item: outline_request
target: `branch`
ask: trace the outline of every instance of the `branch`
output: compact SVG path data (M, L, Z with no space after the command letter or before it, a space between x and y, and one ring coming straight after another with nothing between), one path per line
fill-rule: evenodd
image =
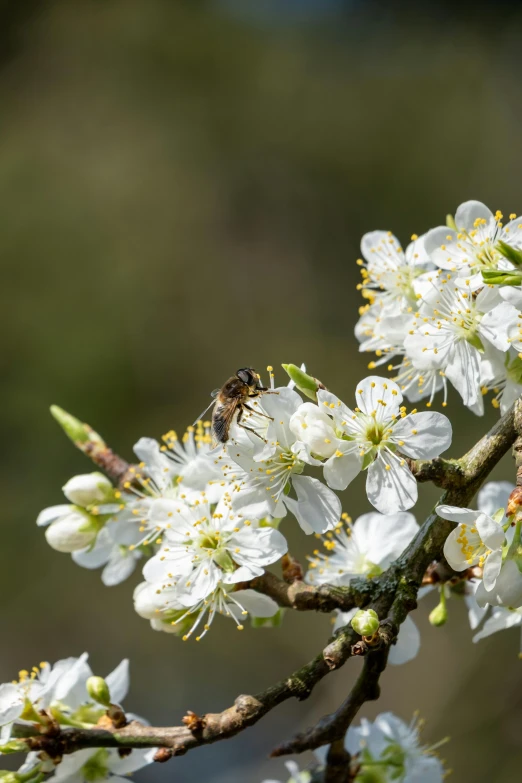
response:
M272 598L279 606L302 611L314 610L329 613L337 609L344 611L357 607L365 607L371 600L376 588L373 582L364 578L354 580L350 586L337 586L326 584L315 586L307 584L301 580L297 580L289 584L272 573L266 572L261 576L256 578L250 582L248 586Z
M413 475L419 483L430 481L437 486L441 488L448 488L454 486L459 486L465 479L464 472L458 460L448 460L438 457L431 460L419 460L407 459L407 462Z
M416 608L417 592L425 572L432 561L440 559L444 543L454 524L441 519L432 512L404 553L384 574L373 580L358 579L347 589L330 585L310 586L299 580L289 584L268 573L250 584L259 591L271 596L282 606L323 611L370 605L383 620L380 627L392 630L377 649L366 649L363 669L350 694L335 712L325 717L314 727L277 748L274 755L303 751L333 742L334 746L325 774L327 783L345 783L339 773L335 778L334 769L339 770L340 742L362 705L367 701L378 698L380 676L386 665L390 645L409 612ZM322 678L345 663L352 654L357 635L348 625L310 662L284 680L254 696L238 696L233 706L217 714L209 713L200 718L189 712L182 726L161 728L146 726L133 722L120 729L95 728L91 729L63 728L55 736L37 734L25 740L29 750L46 751L52 758L84 748L103 747L139 748L154 747L164 748L156 755L157 761L185 753L190 749L231 737L254 724L268 712L289 698L306 699ZM420 481L429 479L447 488L439 502L459 506L467 506L491 470L514 443L517 436L515 419L522 422L522 403L520 399L469 452L457 461L435 460L430 463L414 463L414 471ZM105 456L88 454L114 478L125 462L117 462L113 473L111 463L113 452L106 447Z
M185 721L188 725L169 727L156 727L144 726L134 721L123 728L111 730L98 728L88 729L64 728L54 736L38 734L25 740L29 750L44 751L53 758L85 748L106 747L137 748L158 747L170 749L170 756L180 756L195 747L231 737L255 723L273 708L292 697L302 701L310 695L315 685L326 675L342 666L351 654L351 648L358 635L349 627L342 631L310 662L277 684L254 696L242 695L237 697L233 706L217 714L209 713L198 719Z

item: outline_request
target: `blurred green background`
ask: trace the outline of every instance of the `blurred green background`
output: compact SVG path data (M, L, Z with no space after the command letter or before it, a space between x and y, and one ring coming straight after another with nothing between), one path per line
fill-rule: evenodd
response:
M61 433L47 411L56 402L93 425L127 458L137 437L186 427L202 411L210 392L240 366L306 362L310 370L349 403L356 380L365 376L368 357L358 354L353 332L358 306L358 243L365 230L391 229L403 240L438 224L463 201L474 197L506 212L522 212L522 104L520 42L522 19L515 3L476 4L469 13L458 4L235 0L216 2L160 0L17 1L0 3L0 170L2 461L3 531L0 550L2 610L0 681L10 680L21 667L90 650L92 667L102 675L128 654L132 667L131 708L158 724L177 724L186 710L219 711L241 693L254 693L301 665L325 645L330 618L287 614L283 629L236 632L228 622L220 621L201 645L154 632L133 611L131 593L140 576L116 588L102 588L98 573L77 568L67 556L52 552L33 523L42 507L61 502L61 487L71 475L92 469ZM416 708L428 719L424 739L453 738L442 753L458 782L520 781L521 669L517 632L507 632L472 646L463 605L452 600L450 622L441 629L430 628L426 617L436 598L430 596L414 615L422 630L422 651L414 663L385 672L380 703L364 707L366 717L389 708L408 721ZM354 661L325 680L306 703L288 702L241 736L141 772L138 779L182 783L256 783L266 777L287 779L281 762L266 759L273 746L337 706L360 669ZM497 414L477 420L452 397L447 411L455 425L454 456L461 453L485 431ZM361 477L344 496L344 507L353 517L368 510ZM315 545L289 522L284 527L294 553L303 558ZM416 512L420 521L437 495L424 486ZM508 457L495 477L512 479L513 471Z

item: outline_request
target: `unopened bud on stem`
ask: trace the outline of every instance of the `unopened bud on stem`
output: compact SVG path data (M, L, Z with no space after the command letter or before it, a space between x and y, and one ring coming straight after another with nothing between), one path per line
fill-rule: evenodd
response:
M358 634L362 636L373 636L377 631L379 627L379 619L377 613L372 609L368 609L366 610L359 610L354 616L351 621L351 625Z
M111 704L110 690L105 680L99 676L92 676L87 679L86 687L90 697L96 702L108 708Z
M309 375L300 368L293 364L282 364L283 368L295 385L298 390L315 402L317 401L317 390L326 388L319 380Z
M443 585L440 589L440 601L438 605L433 609L429 616L429 621L434 627L439 627L445 624L448 618L446 603L445 589Z
M100 435L94 431L91 427L70 414L63 409L56 405L51 405L50 410L51 414L60 425L68 437L80 448L88 442L95 443L101 447L106 446Z

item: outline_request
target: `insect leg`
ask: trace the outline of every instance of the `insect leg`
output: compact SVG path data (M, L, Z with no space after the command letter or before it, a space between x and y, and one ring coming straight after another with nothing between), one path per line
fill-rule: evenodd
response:
M275 420L271 417L266 414L251 407L246 403L242 403L242 407L252 412L257 415L262 416L272 421Z
M243 408L247 406L244 404L239 408L236 421L237 425L246 430L251 432L258 437L264 442L267 442L256 430L241 423L242 416L243 412Z

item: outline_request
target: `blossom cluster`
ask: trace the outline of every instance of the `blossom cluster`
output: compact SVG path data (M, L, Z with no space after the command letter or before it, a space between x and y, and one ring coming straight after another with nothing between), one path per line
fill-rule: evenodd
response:
M134 591L134 606L139 615L149 620L154 629L202 639L218 612L233 619L241 631L244 617L274 618L280 610L273 600L247 586L287 552L286 538L278 528L285 516L292 515L306 534L322 534L337 528L342 516L341 503L334 490L343 490L360 472L365 471L368 499L382 513L411 508L417 500L417 485L408 460L438 456L451 444L451 424L442 413L406 411L398 385L374 375L357 384L353 410L327 390L319 390L315 402L306 402L292 385L275 388L271 371L271 392L256 399L244 419L246 427L233 422L226 445L214 443L210 423L198 421L179 441L174 431L169 431L160 442L142 437L133 448L139 461L120 490L99 472L74 477L62 488L69 503L42 510L36 524L46 527L47 542L57 551L70 553L77 564L91 569L103 566L102 579L106 585L118 584L131 574L139 559L145 561L142 570L144 579ZM311 468L322 468L323 480L308 474ZM398 529L404 520L397 518Z
M362 281L359 287L367 302L361 309L355 332L361 351L376 352L376 359L370 363L371 369L385 363L408 400L414 403L425 398L430 407L437 392L443 389L446 406L448 380L457 391L466 406L480 416L484 411L483 395L493 390L492 404L505 412L522 391L522 219L511 213L507 223L499 210L494 214L480 201L467 201L458 208L454 218L449 216L446 226L433 228L421 237L414 235L404 251L392 232L374 231L364 235L361 244L362 257L358 262L361 267Z
M54 727L92 728L102 725L111 706L120 709L129 689L129 662L125 658L106 678L94 677L88 662L88 653L79 656L63 659L52 665L46 662L19 672L18 680L0 685L0 755L16 750L17 736L23 736L23 727L34 727L44 733ZM115 748L86 748L69 754L60 761L44 753L30 752L18 773L11 773L13 780L22 783L37 783L44 778L55 783L81 783L95 780L99 782L123 783L128 775L152 762L156 749L134 750L122 757Z
M447 741L445 739L433 746L423 746L420 742L420 733L423 723L415 717L408 724L390 712L381 714L372 722L364 718L359 726L349 728L345 738L345 747L351 757L351 779L356 783L391 783L396 780L402 783L442 783L447 774L441 761L434 751ZM312 776L308 770L300 770L296 762L290 761L285 764L291 776L287 783L310 783ZM325 763L329 748L322 747L314 752L318 762ZM274 780L266 780L262 783L280 783Z

